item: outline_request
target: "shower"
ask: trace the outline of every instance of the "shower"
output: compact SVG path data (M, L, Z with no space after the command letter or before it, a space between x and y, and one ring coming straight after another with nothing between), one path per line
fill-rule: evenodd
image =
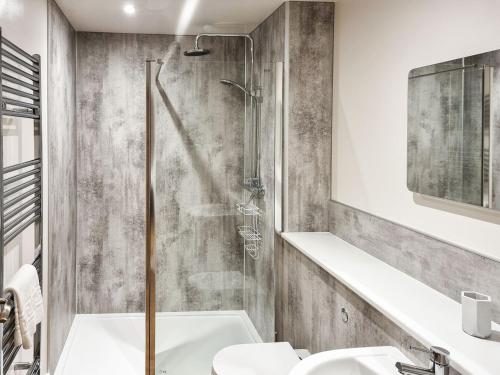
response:
M254 58L254 40L250 35L242 33L203 33L196 36L194 44L194 48L186 51L184 53L185 56L201 56L209 54L211 50L200 48L199 42L202 37L236 37L245 38L249 41L250 55L251 60L250 63L250 76L249 91L253 93L253 80Z
M229 36L245 38L246 44L240 38L237 44L227 43L231 38L217 39L214 47L203 46L198 35L193 44L181 49L179 41L171 42L162 58L146 60L146 173L147 180L146 251L146 366L148 375L167 372L191 375L205 373L217 351L228 345L259 342L261 338L253 330L254 305L261 301L250 297L255 293L247 281L255 277L247 264L257 258L262 249L268 250L273 243L262 245L264 237L258 231L272 227L270 222L259 225L259 205L264 206L263 201L255 202L261 196L259 165L260 150L259 145L261 102L260 88L253 85L253 39L246 34ZM200 341L209 349L195 354L196 361L176 359L194 351ZM198 93L200 85L208 89L209 100ZM271 333L272 320L261 324ZM169 297L164 291L169 286Z
M225 79L221 79L220 82L221 83L228 86L233 86L241 90L242 91L247 95L251 97L255 96L254 95L244 87L236 82L231 80Z
M206 55L210 53L210 51L206 49L200 49L196 47L195 48L185 51L184 54L186 56L201 56Z
M260 197L264 192L260 177L260 130L261 104L263 100L260 94L260 88L254 89L253 78L254 74L254 40L249 34L204 33L196 36L193 48L184 52L184 56L193 57L207 55L211 51L200 47L199 42L202 37L236 37L245 38L249 41L250 57L250 63L249 82L248 87L229 79L221 79L219 82L227 86L235 87L242 91L246 96L250 97L251 109L251 115L253 152L253 156L251 162L251 174L250 178L245 178L243 186L251 192L250 200L256 197Z

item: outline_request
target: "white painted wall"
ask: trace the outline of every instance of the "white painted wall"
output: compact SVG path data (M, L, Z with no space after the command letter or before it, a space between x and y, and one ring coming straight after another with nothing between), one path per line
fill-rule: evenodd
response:
M46 0L0 0L0 26L2 30L2 35L30 53L37 53L41 55L42 73L42 83L46 82L47 74L47 5ZM4 126L5 135L4 140L4 166L22 161L33 159L33 129L31 120L9 119ZM34 248L33 233L32 229L25 232L10 244L5 250L5 266L4 281L9 280L17 269L24 263L32 263L34 256ZM46 333L44 331L42 341L42 373L45 373L45 351ZM44 200L43 215L47 218L46 211L47 174L45 173L43 184L44 188ZM31 361L32 357L31 352L21 352L19 360ZM47 88L45 84L42 88L42 98L47 98ZM47 113L46 101L42 101L42 115ZM47 154L46 139L44 139L43 152L44 161ZM44 239L46 238L48 220L44 220ZM42 134L46 134L47 123L43 122ZM43 289L46 296L47 283L45 277ZM46 275L47 262L44 262L44 275Z
M407 73L413 68L464 56L500 49L500 0L338 0L336 8L335 40L334 125L332 189L333 199L459 245L493 258L500 260L500 213L415 195L406 189L406 179Z

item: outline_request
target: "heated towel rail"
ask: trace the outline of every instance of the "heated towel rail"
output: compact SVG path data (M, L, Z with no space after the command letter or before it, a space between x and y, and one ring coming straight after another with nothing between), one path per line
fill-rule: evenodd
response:
M42 150L41 123L41 77L40 56L29 54L4 37L0 28L1 47L0 52L1 69L0 84L0 165L2 169L2 178L0 178L0 242L0 290L4 291L4 251L7 245L26 229L34 224L36 256L33 264L37 269L40 281L42 274ZM14 303L12 294L7 293L0 300L0 306L2 310L2 337L0 341L2 346L1 357L0 375L6 374L11 368L26 370L28 375L40 374L40 340L41 330L39 324L34 340L34 357L31 363L13 363L20 348L14 345ZM32 122L34 131L34 159L4 168L4 154L3 149L4 131L12 118L25 119L18 126L26 126Z

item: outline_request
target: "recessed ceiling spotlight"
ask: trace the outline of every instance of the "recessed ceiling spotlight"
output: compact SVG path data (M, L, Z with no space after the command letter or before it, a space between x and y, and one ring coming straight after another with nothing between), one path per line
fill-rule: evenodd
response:
M130 3L128 3L123 6L123 11L128 15L132 15L136 13L136 9L134 5Z

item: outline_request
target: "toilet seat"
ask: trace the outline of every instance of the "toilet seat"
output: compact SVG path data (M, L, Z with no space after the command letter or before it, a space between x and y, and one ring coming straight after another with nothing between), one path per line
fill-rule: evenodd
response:
M263 343L234 345L223 349L216 354L213 361L213 375L287 375L295 365L301 361L294 350L288 342L282 342L280 343Z

